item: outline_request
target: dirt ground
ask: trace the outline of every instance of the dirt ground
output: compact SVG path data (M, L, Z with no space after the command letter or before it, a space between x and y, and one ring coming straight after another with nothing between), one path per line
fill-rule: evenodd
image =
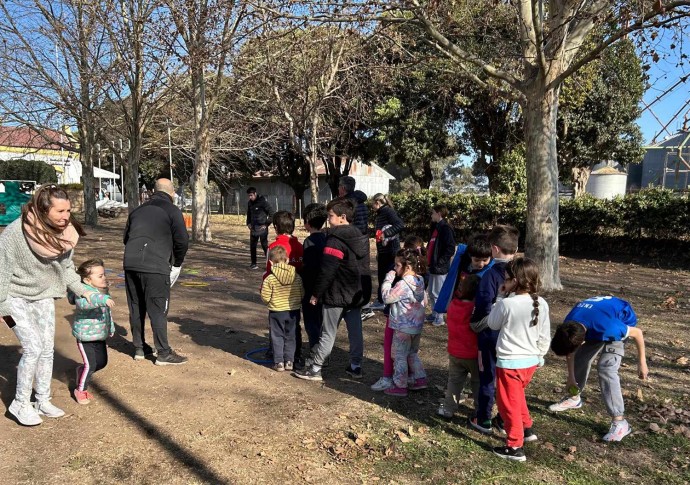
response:
M174 349L190 358L187 366L157 367L152 361L134 362L121 272L123 218L104 222L80 241L75 262L97 256L106 260L119 333L109 341L109 366L95 376L91 389L96 398L89 406L80 406L71 398L75 368L81 361L69 326L72 310L66 299L57 301L57 324L52 402L65 410L68 416L31 428L21 427L6 414L0 421L0 484L55 483L143 484L246 483L508 483L613 483L623 480L636 483L688 482L690 414L685 408L690 392L689 269L662 269L654 263L561 258L564 291L546 296L554 326L577 300L597 294L615 294L629 300L637 312L649 346L651 381L643 384L636 379L635 347L630 343L622 372L629 417L637 433L619 445L607 446L596 440L607 429L607 418L596 391L588 395L586 410L567 417L550 415L544 408L562 395L565 362L551 354L528 390L528 401L534 413L541 444L527 448L527 465L498 463L488 450L499 442L469 431L463 422L464 410L449 424L434 415L447 380L446 328L425 327L421 356L430 376L431 387L402 400L369 390L382 371L383 317L364 321L365 341L364 380L352 380L343 372L347 363L347 334L342 326L323 384L303 381L246 360L245 353L267 346L267 312L257 293L262 272L249 270L247 231L236 218L214 218L214 244L192 244L179 282L172 290L168 337ZM0 327L0 397L6 407L13 399L20 349L13 332Z

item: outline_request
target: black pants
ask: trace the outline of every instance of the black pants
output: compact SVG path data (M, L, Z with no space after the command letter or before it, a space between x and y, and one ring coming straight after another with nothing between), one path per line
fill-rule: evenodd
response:
M257 245L260 240L264 254L264 258L266 256L268 245L268 230L266 230L260 235L250 235L250 248L251 264L256 265L257 263Z
M106 341L98 341L86 342L76 341L83 360L83 367L77 373L77 390L82 391L86 391L91 380L93 374L107 366L108 361Z
M312 306L310 302L311 295L306 295L303 300L302 309L302 317L304 322L304 326L307 334L310 349L318 343L320 337L323 318L322 311L323 307L321 303Z
M154 343L158 353L158 357L167 357L171 350L167 338L167 317L170 293L170 275L147 273L142 273L131 271L125 271L126 292L129 310L132 335L133 342L135 349L143 349L145 344L144 335L144 327L147 313L150 319L154 337Z
M271 346L273 350L273 357L274 363L294 362L296 347L296 330L299 325L300 315L300 310L293 310L291 311L269 311L269 319Z
M394 268L395 260L395 252L378 253L377 257L377 265L378 287L378 301L382 303L383 301L381 293L381 287L382 283L385 278L386 274Z

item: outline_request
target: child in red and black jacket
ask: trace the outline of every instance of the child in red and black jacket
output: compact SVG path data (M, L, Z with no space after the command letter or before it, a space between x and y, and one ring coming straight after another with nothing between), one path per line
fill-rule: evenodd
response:
M277 235L275 240L268 247L268 251L277 246L282 246L286 251L289 265L294 267L298 275L301 274L303 263L303 245L299 242L298 238L292 235L295 228L295 219L292 213L285 211L277 211L273 216L273 225ZM296 328L296 340L295 355L293 361L295 366L298 367L302 365L303 360L301 356L302 340L302 331L298 320ZM272 262L267 257L266 266L266 271L262 277L262 281L266 279L271 273ZM270 348L267 356L272 357Z
M303 262L303 245L299 242L298 238L292 235L295 228L295 219L292 213L285 211L277 211L273 216L273 225L277 235L275 240L268 247L269 250L277 246L281 246L285 248L288 256L288 264L294 267L299 275L301 273ZM263 276L264 280L270 274L271 266L270 258L266 261L266 271Z
M297 377L308 380L321 381L321 367L331 352L335 341L338 326L341 320L346 320L350 345L350 363L345 371L353 378L362 378L361 364L363 357L363 344L361 307L368 302L371 295L372 285L371 281L368 237L351 224L354 216L354 206L350 200L338 197L327 205L329 229L320 270L310 300L311 305L323 304L323 319L321 333L318 343L312 351L312 357L304 369L294 372Z

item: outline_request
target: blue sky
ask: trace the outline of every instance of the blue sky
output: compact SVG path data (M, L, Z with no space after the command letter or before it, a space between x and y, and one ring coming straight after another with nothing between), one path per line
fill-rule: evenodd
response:
M647 104L652 103L656 98L673 85L682 77L690 74L690 65L686 61L684 66L679 66L679 56L683 43L673 39L671 35L666 35L662 33L655 46L660 56L659 62L650 62L651 66L648 72L650 88L646 92L643 99ZM646 110L639 119L638 123L642 130L645 144L651 143L653 137L657 135L662 129L662 124L654 118L652 111L659 119L664 124L668 123L679 110L681 114L667 127L668 131L675 134L682 126L684 116L690 109L690 76L687 81L679 85L672 91L651 106L651 110ZM674 42L682 46L672 50L668 47ZM658 136L657 141L661 140L669 134L665 132Z

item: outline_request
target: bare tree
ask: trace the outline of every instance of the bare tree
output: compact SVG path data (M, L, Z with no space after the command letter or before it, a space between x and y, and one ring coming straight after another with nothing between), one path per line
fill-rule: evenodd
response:
M174 76L174 66L171 61L172 53L172 43L165 40L165 35L170 35L168 18L161 10L161 0L134 0L123 2L116 0L109 0L102 3L101 20L111 43L116 61L115 72L109 78L109 82L107 112L113 116L106 116L102 123L110 129L104 135L107 142L112 142L117 138L128 140L126 182L122 181L128 195L128 204L130 211L139 205L139 166L144 146L144 135L153 122L160 121L160 113L164 105L172 98L166 95L166 84L168 76Z
M213 123L227 107L222 106L221 101L230 92L239 92L234 83L241 83L246 79L235 75L231 78L232 68L243 44L260 33L266 22L265 17L258 15L250 3L233 0L203 0L199 2L191 2L184 0L163 0L175 27L171 37L177 43L173 46L180 62L187 69L187 77L179 79L178 91L186 96L193 110L194 130L193 144L194 158L194 170L192 183L193 199L193 227L192 236L194 240L211 241L207 202L207 191L214 139L224 131ZM227 117L235 114L229 110L222 114Z
M81 159L84 190L86 223L93 226L98 222L95 204L93 162L97 155L96 151L99 111L102 107L106 85L105 80L111 71L113 59L108 38L100 22L99 5L75 0L50 1L34 0L29 2L9 1L0 3L0 34L4 43L1 73L3 92L0 96L0 104L7 119L41 130L71 125L76 126L76 145ZM61 145L67 150L75 150L75 144L66 138Z

